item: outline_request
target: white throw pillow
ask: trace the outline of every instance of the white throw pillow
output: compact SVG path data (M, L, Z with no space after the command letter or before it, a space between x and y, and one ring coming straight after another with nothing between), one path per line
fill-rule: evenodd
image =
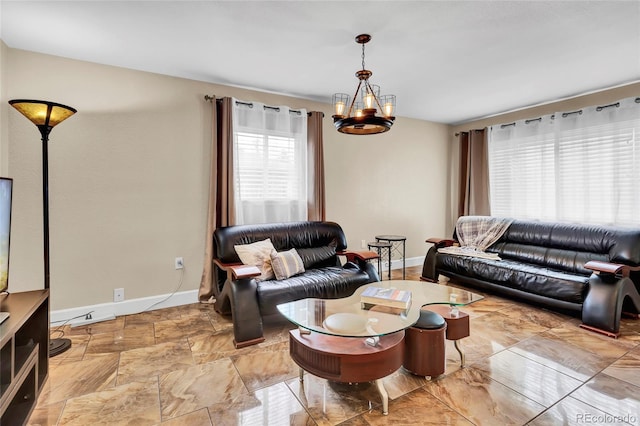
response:
M259 267L261 275L255 279L262 280L266 280L273 279L275 276L272 268L270 255L275 249L270 239L264 240L249 244L243 245L235 245L234 247L238 256L243 264Z

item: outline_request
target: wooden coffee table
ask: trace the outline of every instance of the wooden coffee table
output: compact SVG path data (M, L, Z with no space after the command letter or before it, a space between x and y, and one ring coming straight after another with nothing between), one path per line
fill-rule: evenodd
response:
M332 381L352 383L375 382L382 399L382 414L388 414L388 394L381 380L402 367L404 346L404 331L418 320L421 306L432 304L450 304L451 295L455 294L456 305L463 306L482 298L482 296L463 290L434 283L404 280L392 280L373 283L361 287L351 296L339 299L304 299L278 305L278 310L288 319L300 328L289 332L290 355L300 368L300 380L303 381L304 371ZM359 295L369 286L412 291L412 303L407 311L391 310L379 306L363 309Z
M382 411L384 415L388 414L388 394L381 379L394 372L402 366L404 345L404 331L398 332L381 337L376 345L365 344L364 338L352 338L314 333L304 333L298 329L290 330L290 354L292 358L300 368L300 381L303 381L303 375L305 370L314 375L330 380L343 383L350 383L375 382L382 399Z

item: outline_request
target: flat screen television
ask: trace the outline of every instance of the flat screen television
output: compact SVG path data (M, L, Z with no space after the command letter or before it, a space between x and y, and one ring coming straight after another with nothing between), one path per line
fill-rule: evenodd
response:
M0 303L3 301L8 290L9 284L9 266L10 244L11 218L13 179L0 177ZM0 304L0 323L8 317L8 313L2 311L2 305Z

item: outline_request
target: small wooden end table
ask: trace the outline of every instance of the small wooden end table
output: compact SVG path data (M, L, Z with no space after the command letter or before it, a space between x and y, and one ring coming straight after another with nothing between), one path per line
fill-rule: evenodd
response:
M453 315L450 307L443 305L429 305L426 309L440 314L445 320L447 327L445 336L447 340L453 340L455 349L456 349L460 356L461 362L461 366L465 367L465 355L459 344L460 339L470 336L470 325L469 316L466 312L458 311L457 317Z

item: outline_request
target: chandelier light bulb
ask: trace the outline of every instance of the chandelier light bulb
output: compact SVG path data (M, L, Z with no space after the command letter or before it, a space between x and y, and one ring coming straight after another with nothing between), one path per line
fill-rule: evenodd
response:
M374 103L374 97L372 93L368 91L367 92L364 98L365 108L368 109L375 108Z

